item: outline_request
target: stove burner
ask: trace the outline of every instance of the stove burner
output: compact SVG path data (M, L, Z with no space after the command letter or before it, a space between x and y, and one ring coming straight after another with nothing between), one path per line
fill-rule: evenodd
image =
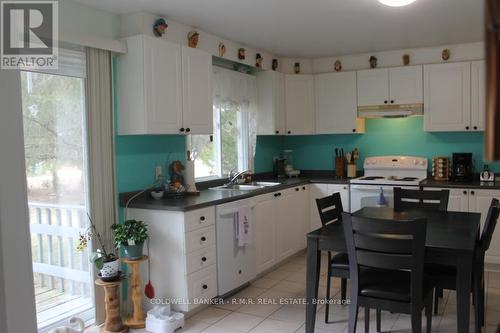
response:
M419 179L415 177L404 177L402 178L394 178L390 180L399 181L414 181Z
M386 177L376 176L369 176L360 178L362 180L372 180L383 179Z

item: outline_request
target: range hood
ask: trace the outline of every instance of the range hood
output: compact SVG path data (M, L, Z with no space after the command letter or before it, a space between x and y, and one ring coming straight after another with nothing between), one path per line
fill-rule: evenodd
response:
M419 103L420 104L411 104L389 105L384 105L366 106L358 107L358 118L396 118L414 116L419 116L423 115L423 104Z

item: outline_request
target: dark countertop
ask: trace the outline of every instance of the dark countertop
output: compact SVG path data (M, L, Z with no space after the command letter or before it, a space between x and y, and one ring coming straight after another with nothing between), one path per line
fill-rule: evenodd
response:
M500 189L500 182L497 181L493 182L482 182L478 179L473 181L468 182L446 181L440 181L434 180L431 178L426 179L420 182L420 186L425 187L433 187L454 188L477 189Z
M180 198L175 199L171 198L164 198L159 200L153 199L150 195L150 190L140 195L129 204L129 208L134 208L177 211L188 211L210 206L216 205L239 200L277 191L300 185L312 183L349 184L349 179L342 180L331 177L316 177L306 177L282 179L271 178L258 180L267 181L280 182L280 185L272 186L257 190L252 191L222 190L214 190L204 189L200 191L200 195L190 195ZM120 193L120 206L124 207L128 199L138 191L133 192Z

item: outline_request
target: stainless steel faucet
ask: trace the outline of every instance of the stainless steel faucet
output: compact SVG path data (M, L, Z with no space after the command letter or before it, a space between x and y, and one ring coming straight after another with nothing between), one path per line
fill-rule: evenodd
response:
M236 181L241 175L251 171L250 169L246 169L242 171L235 173L234 173L237 168L233 168L229 173L228 179L229 181L228 185L236 184L235 183Z

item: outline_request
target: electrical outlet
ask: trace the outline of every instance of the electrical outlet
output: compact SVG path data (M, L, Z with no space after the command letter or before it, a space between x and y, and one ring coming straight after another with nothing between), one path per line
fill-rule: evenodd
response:
M155 179L158 180L162 178L163 178L163 170L161 165L157 165L155 169Z

